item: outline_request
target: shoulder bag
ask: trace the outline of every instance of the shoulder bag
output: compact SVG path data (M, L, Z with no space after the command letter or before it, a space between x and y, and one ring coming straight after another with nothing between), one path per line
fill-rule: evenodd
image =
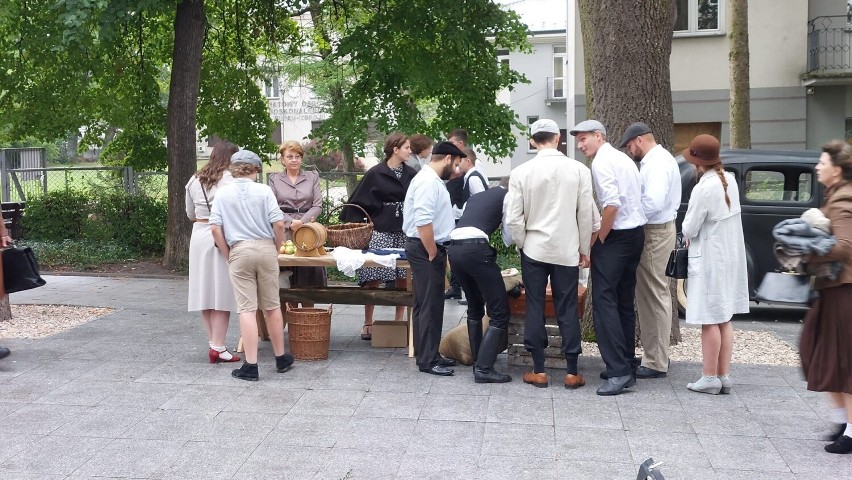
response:
M2 257L2 269L4 289L5 293L8 294L35 288L45 285L46 281L39 275L39 269L35 255L30 247L11 247L0 251L0 257Z
M665 272L666 276L677 279L686 279L688 270L688 250L684 245L683 237L680 232L677 236L676 245L670 255Z

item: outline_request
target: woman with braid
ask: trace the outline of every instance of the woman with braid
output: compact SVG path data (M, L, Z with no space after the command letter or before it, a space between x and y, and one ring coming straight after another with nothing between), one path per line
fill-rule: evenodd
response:
M683 153L684 159L695 165L697 181L689 200L688 209L682 224L682 233L689 247L687 296L689 300L686 316L686 323L702 325L701 337L703 360L703 376L697 381L686 386L689 390L710 394L729 393L731 388L729 373L733 344L733 328L731 321L732 315L749 312L749 301L746 260L738 188L734 176L724 170L719 154L721 145L714 136L700 135L693 139L689 147Z

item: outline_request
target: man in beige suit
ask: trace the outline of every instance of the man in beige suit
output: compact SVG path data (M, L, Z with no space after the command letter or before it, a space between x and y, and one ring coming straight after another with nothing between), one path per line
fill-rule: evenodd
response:
M531 126L532 142L538 150L536 157L514 169L511 173L506 222L513 239L521 252L523 279L526 290L526 317L524 342L534 361L534 369L523 376L524 382L543 388L548 386L549 380L544 366L545 352L548 342L544 314L545 294L549 277L562 343L561 350L566 359L567 371L564 381L565 388L577 388L585 384L584 378L578 371L577 363L581 348L580 328L577 313L577 291L580 267L588 267L593 224L594 204L590 169L558 151L560 135L558 126L553 120L541 119Z

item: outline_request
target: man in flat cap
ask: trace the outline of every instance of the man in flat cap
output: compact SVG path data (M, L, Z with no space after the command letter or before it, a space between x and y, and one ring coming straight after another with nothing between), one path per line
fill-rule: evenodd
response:
M565 388L574 389L586 384L583 375L579 373L577 364L581 348L580 328L577 310L579 267L588 267L593 224L594 209L591 173L586 166L566 156L557 150L560 138L559 126L552 120L540 119L531 126L531 141L539 152L534 158L515 168L511 173L507 204L506 224L521 253L523 281L526 291L524 343L534 362L534 368L523 376L523 382L542 388L549 386L549 379L545 369L545 350L548 345L544 311L546 290L549 278L559 328L562 339L561 351L565 355L567 372L563 382Z
M680 205L682 188L679 168L675 159L667 150L657 143L651 130L646 124L638 122L630 125L623 134L620 148L626 148L635 161L640 163L640 178L642 189L642 208L648 222L644 227L645 241L637 273L636 299L641 340L644 352L641 364L636 371L636 378L661 378L667 376L672 315L672 302L668 278L664 274L669 255L675 244L676 234L675 219Z
M635 362L635 321L634 304L637 270L644 242L644 226L646 219L641 204L641 186L638 169L630 158L607 142L605 127L597 120L586 120L573 127L569 134L576 136L578 148L592 161L591 170L598 204L602 211L601 225L597 239L591 249L591 268L593 317L599 349L606 366L605 381L597 390L597 395L616 395L635 384L634 372Z
M240 328L245 350L245 361L241 368L232 371L232 377L256 382L259 378L257 361L258 351L258 336L256 312L259 308L263 311L276 361L276 372L283 373L290 369L294 361L292 355L285 353L282 312L280 308L279 285L278 249L285 239L285 228L283 214L269 185L256 183L257 174L261 171L261 160L254 152L241 150L232 155L229 169L235 181L219 190L213 203L209 219L215 243L221 253L228 259L228 268L238 307Z
M455 226L449 195L444 183L452 174L465 154L450 142L441 142L433 148L431 160L412 180L406 193L403 208L403 230L407 237L405 250L412 271L414 292L413 323L414 346L416 362L421 372L443 376L453 375L454 371L447 367L453 363L443 361L438 351L442 332L444 307L443 290L446 268L446 247L449 243L449 236Z

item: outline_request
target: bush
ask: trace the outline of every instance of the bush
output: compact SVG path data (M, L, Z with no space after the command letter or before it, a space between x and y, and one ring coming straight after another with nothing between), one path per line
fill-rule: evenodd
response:
M87 192L69 189L65 190L50 191L45 194L28 200L21 222L25 238L32 239L58 242L66 239L79 239L81 235L81 228L85 224L92 199Z
M103 244L116 244L135 254L162 254L164 250L167 218L167 202L144 195L135 195L109 190L103 190L91 193L72 190L51 192L28 201L22 222L25 239L50 242L61 242L65 240L86 241L97 246Z
M111 240L127 247L134 252L142 254L162 254L165 243L167 216L167 203L144 195L132 195L122 192L108 192L97 195L91 207L91 214L82 229L83 238L97 242L107 242Z

